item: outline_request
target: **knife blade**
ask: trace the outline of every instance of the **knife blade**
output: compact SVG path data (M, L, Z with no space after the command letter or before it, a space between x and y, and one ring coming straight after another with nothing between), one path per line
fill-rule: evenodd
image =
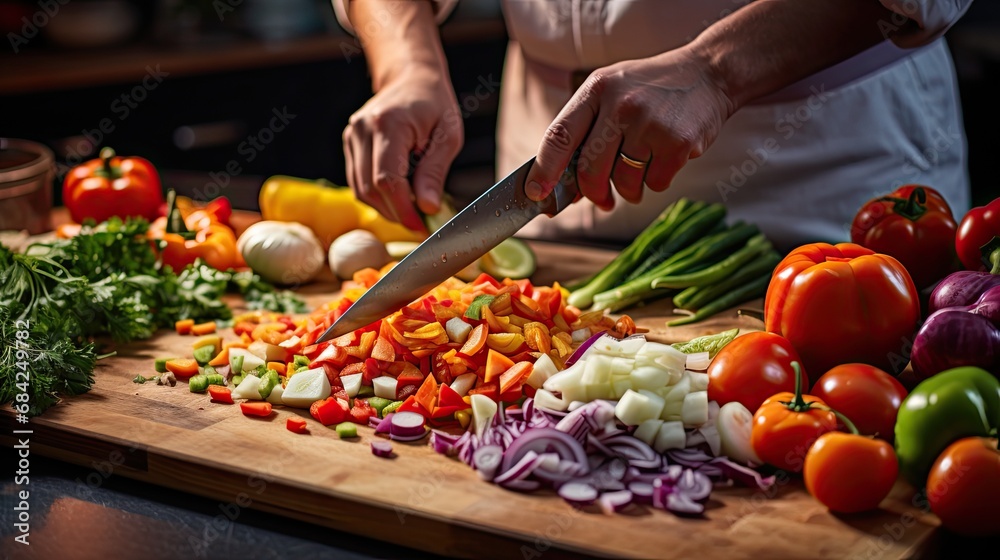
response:
M542 214L554 217L572 202L578 193L575 172L578 155L574 155L568 167L549 196L539 202L528 198L524 191L525 178L534 162L534 157L489 189L430 236L404 258L351 305L343 315L317 339L316 343L324 342L368 325L406 306L463 269L516 233L532 219Z

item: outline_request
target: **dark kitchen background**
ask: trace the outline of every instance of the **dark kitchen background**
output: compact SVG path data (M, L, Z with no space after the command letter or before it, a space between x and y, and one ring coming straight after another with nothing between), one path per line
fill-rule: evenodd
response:
M152 2L118 0L0 0L0 29L5 37L0 52L0 137L31 139L52 148L62 173L72 164L95 157L101 145L117 147L122 154L146 156L161 170L164 185L200 199L224 193L239 208L257 210L257 192L264 179L276 174L325 179L346 184L340 136L349 116L371 96L366 67L357 42L338 25L329 0L167 0ZM455 163L449 182L492 184L498 92L475 95L483 79L499 79L507 37L498 0L464 1L441 27L453 81L466 116L466 145ZM995 157L990 151L998 121L996 103L1000 77L1000 3L980 0L947 35L959 72L969 146L974 202L980 204L1000 194L992 167ZM58 176L52 186L59 205Z

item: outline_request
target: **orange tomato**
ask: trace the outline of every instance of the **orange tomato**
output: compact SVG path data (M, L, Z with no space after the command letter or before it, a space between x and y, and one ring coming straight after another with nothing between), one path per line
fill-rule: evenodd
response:
M754 414L751 432L751 444L758 457L764 462L780 469L797 473L802 471L806 454L815 441L823 434L837 430L837 416L831 412L823 401L815 396L802 394L801 382L797 382L795 393L785 392L776 394L764 401ZM793 362L793 367L798 368L798 363Z
M828 432L821 435L809 449L804 460L803 476L807 491L832 511L844 513L854 513L875 509L893 488L898 474L898 462L892 446L886 441L861 435L838 432Z

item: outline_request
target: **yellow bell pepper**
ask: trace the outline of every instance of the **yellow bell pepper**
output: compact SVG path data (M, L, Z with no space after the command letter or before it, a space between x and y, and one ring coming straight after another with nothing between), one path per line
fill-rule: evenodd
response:
M325 180L312 180L281 175L275 175L266 180L259 193L259 204L263 220L294 221L307 226L314 232L326 248L339 236L354 229L364 229L372 232L383 243L391 241L423 241L423 236L383 217L375 209L356 199L351 189L335 185Z

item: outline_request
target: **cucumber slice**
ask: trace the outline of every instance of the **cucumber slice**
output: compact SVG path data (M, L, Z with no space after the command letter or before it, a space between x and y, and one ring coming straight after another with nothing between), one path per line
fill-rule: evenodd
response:
M508 238L482 257L479 261L479 266L482 271L498 279L508 278L515 279L529 278L536 271L536 258L534 253L526 243L516 238Z

